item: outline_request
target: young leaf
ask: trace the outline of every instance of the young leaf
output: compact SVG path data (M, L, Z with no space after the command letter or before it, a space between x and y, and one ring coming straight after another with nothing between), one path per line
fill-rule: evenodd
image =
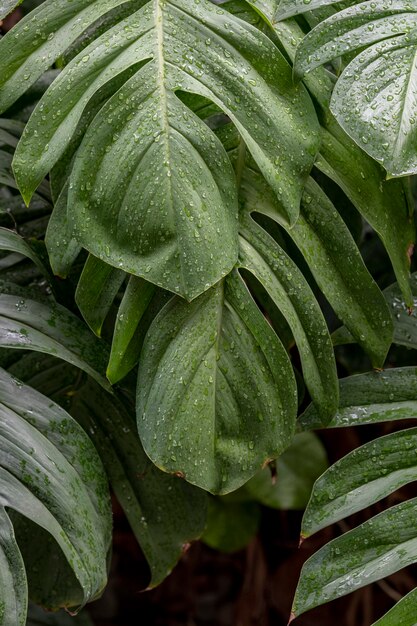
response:
M114 330L110 356L107 371L107 377L113 385L125 377L138 362L141 348L143 343L144 333L139 329L139 325L147 310L151 308L150 314L159 312L158 303L160 298L155 294L156 290L155 286L139 278L131 276L119 308ZM156 304L156 310L151 306L152 301Z
M279 456L291 441L296 410L296 384L288 357L277 337L252 300L239 274L235 271L224 281L190 304L178 298L172 299L157 316L148 333L142 351L137 390L137 416L139 433L146 452L156 465L165 471L184 475L188 481L214 493L225 493L240 487L269 459Z
M100 337L103 324L109 312L114 300L126 277L125 273L107 264L91 255L89 255L79 280L75 296L75 299L80 311L88 325L95 334Z

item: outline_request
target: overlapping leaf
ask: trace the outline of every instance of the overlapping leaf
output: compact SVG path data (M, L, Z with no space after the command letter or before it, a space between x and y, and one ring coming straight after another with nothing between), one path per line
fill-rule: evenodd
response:
M103 590L107 577L107 556L111 539L111 524L110 501L103 469L94 448L83 431L65 411L45 397L1 370L0 376L1 443L0 448L0 489L1 493L0 522L1 598L0 624L26 625L27 597L28 593L25 569L26 565L31 594L33 574L30 561L26 560L27 544L19 531L24 525L23 520L38 526L51 536L59 547L60 555L56 560L54 582L63 577L56 586L52 585L47 590L47 605L51 608L67 607L76 608L97 597ZM16 523L18 549L10 518ZM46 575L43 583L46 588L51 581ZM48 547L43 541L44 551Z
M37 351L53 355L63 359L87 372L105 388L110 388L103 374L106 368L108 354L105 345L99 343L80 320L66 309L52 300L41 302L30 297L22 296L25 292L15 285L3 283L0 296L0 343L2 347Z
M65 149L62 138L71 136L88 101L109 79L142 61L146 61L103 108L90 126L76 159L70 185L69 214L74 223L78 240L96 256L192 299L231 269L237 256L235 181L224 152L212 133L174 94L179 89L199 93L219 105L236 124L268 182L280 197L288 220L296 220L303 183L312 164L317 146L317 122L311 103L303 89L292 86L290 68L270 40L258 30L205 0L190 6L182 0L163 2L151 2L115 26L85 49L66 67L45 95L28 124L15 158L15 172L24 197L28 198ZM116 170L112 167L116 159L124 166ZM53 109L56 113L44 120L45 112ZM45 10L53 12L52 3L46 2ZM8 83L11 90L15 79L13 74ZM158 206L158 219L152 206Z
M137 400L138 429L146 452L156 465L165 471L184 475L187 480L211 492L226 493L241 486L268 460L278 456L291 442L296 411L296 387L291 365L283 347L252 299L238 273L234 271L227 279L188 305L178 297L169 301L156 318L149 331L143 347L139 369Z
M151 575L150 586L157 585L168 575L182 554L185 545L200 535L204 529L206 518L206 497L204 493L179 478L162 473L149 460L143 450L136 432L136 426L129 402L125 397L122 401L113 395L106 394L91 380L81 380L76 369L49 357L35 360L31 354L13 365L11 369L35 387L64 406L77 420L89 434L105 467L111 486L123 509L149 564Z
M296 265L270 236L248 216L242 216L240 230L240 247L239 266L251 272L260 282L283 315L293 334L300 354L305 382L315 403L324 420L331 418L337 407L338 399L336 367L328 329L320 308L306 280Z
M416 500L412 500L387 510L321 548L304 566L294 602L295 615L366 585L417 561L416 542L413 522ZM417 470L415 455L417 428L410 428L378 438L353 451L330 467L316 482L302 522L302 536L307 537L325 527L373 504L405 485L416 480ZM338 427L378 423L394 419L417 418L417 378L415 366L367 373L340 380L340 408L329 426ZM404 623L392 621L404 615L406 622L411 619L410 602L397 605L391 614L387 614L378 624ZM307 428L320 426L315 409L311 405L301 418L302 427ZM313 570L315 574L314 586L312 582Z
M331 428L377 423L383 421L417 418L417 372L415 367L392 368L382 372L370 372L349 377L340 380L340 396L339 407L334 417L327 426ZM303 429L314 429L324 426L314 406L310 405L300 418L300 423Z
M401 176L417 173L417 159L415 150L416 134L414 123L417 113L415 82L416 78L415 58L417 45L416 24L417 4L412 0L380 0L376 2L368 0L342 10L316 26L305 38L298 48L294 69L300 75L340 55L367 47L350 62L338 80L332 96L331 109L339 123L361 148L384 166L390 176Z

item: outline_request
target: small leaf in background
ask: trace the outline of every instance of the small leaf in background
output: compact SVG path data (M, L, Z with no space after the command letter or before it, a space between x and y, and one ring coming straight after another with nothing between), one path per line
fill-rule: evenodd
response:
M279 458L276 462L276 481L272 480L270 468L266 468L254 476L243 488L243 492L246 493L259 503L272 508L287 510L295 509L301 510L305 508L310 498L314 482L328 468L327 453L317 436L310 433L300 433L295 436L291 445Z
M228 502L224 498L218 497L209 499L207 526L202 537L202 541L212 548L227 553L234 552L245 548L257 533L260 521L261 513L259 505L254 502Z

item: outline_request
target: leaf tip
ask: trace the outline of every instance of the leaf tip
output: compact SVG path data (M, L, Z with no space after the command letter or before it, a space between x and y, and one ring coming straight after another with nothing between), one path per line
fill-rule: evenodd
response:
M288 626L296 619L296 614L293 612L292 611L288 622L287 625Z
M299 539L298 547L299 549L307 538L307 536L305 534L301 533Z

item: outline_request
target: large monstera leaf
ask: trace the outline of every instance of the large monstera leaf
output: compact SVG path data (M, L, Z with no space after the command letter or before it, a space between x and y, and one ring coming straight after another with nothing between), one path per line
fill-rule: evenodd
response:
M26 201L62 154L88 102L102 86L129 67L137 70L95 116L77 153L70 179L67 211L77 240L97 257L191 299L229 273L237 258L237 205L235 177L223 148L212 132L175 94L179 90L200 94L218 105L236 125L269 184L281 199L288 223L297 219L302 188L318 147L317 122L314 109L304 88L293 86L290 67L269 38L257 29L207 0L190 3L183 0L152 0L126 18L88 45L65 67L40 102L26 128L14 160L14 173ZM28 38L28 55L22 64L22 36L27 40L25 20L0 42L0 53L8 61L2 75L3 108L11 103L12 93L22 87L23 77L37 75L46 55L50 64L63 49L66 29L85 15L85 28L97 13L82 0L66 5L67 19L63 20L61 2L45 1L31 19L43 24L43 35L58 40L54 46Z
M365 48L347 66L339 78L334 89L331 102L331 109L339 123L361 148L384 166L390 176L403 176L417 173L416 138L415 121L417 113L415 60L417 47L417 3L413 0L380 0L376 2L368 0L340 11L320 23L305 37L297 52L295 70L300 76L336 57Z
M28 589L31 596L49 608L57 609L61 607L76 609L95 598L102 592L107 580L107 557L111 540L111 517L110 502L105 475L97 453L85 433L65 411L45 397L1 370L0 381L1 442L0 447L0 568L1 587L0 594L0 624L22 626L26 624ZM37 534L37 546L33 550L33 531L38 527L41 532ZM51 566L55 573L50 576Z
M214 493L226 493L239 487L269 460L275 458L288 447L293 434L297 405L296 385L290 361L281 343L253 301L236 269L229 277L189 304L179 298L172 298L161 311L150 328L143 347L139 369L137 400L138 429L146 452L158 467L168 472L181 474L190 482Z

